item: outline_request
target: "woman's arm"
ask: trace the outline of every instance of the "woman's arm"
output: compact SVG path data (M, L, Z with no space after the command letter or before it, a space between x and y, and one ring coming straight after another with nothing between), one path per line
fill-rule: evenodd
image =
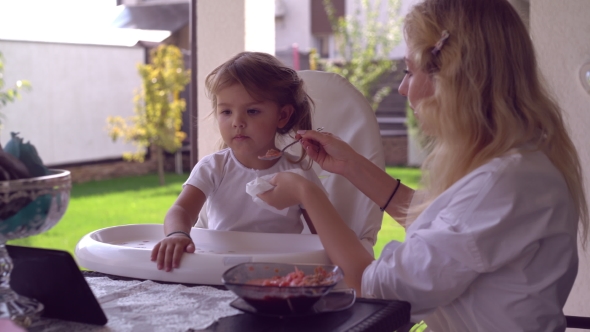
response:
M397 220L404 220L415 191L402 183L388 204L388 200L397 185L397 181L380 168L354 150L346 143L330 133L318 132L309 130L298 132L303 145L309 156L325 170L344 176L363 193L382 208L387 204L385 211Z
M362 192L373 201L382 209L386 205L385 211L397 221L403 221L407 215L407 211L410 205L414 192L414 190L400 183L395 195L391 197L397 185L398 181L367 159L358 154L358 155L342 175L346 178ZM390 196L392 200L388 202ZM404 226L404 222L399 222Z
M362 275L366 267L373 261L373 257L369 254L355 234L341 218L321 188L299 175L289 172L284 172L276 175L270 182L275 188L258 196L271 205L279 209L298 204L302 204L313 221L315 228L326 251L332 262L342 268L345 273L345 281L349 287L353 287L360 295Z

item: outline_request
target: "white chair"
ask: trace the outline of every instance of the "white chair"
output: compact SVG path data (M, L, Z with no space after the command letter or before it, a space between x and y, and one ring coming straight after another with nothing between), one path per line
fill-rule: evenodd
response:
M325 132L329 132L339 137L350 144L354 149L381 168L385 167L383 148L378 125L374 112L365 98L353 85L340 75L318 71L300 71L299 75L304 80L307 92L313 100L315 107L312 121L314 128L323 127ZM380 230L383 214L377 205L368 198L347 180L341 176L324 171L315 163L313 167L320 178L328 194L330 200L346 223L357 235L367 250L372 254L378 231ZM207 227L206 212L203 208L195 227ZM289 149L290 154L298 155L301 151L299 145L295 145ZM309 231L306 226L304 233Z

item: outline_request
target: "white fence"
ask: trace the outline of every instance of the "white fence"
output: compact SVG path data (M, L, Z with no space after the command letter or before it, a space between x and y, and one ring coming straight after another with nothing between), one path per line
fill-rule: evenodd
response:
M135 150L133 146L111 141L106 131L106 118L110 115L128 116L133 114L133 92L140 87L141 81L136 68L137 64L144 62L145 48L137 47L128 47L30 42L10 41L0 40L0 52L4 54L5 66L4 78L7 87L11 87L19 79L30 80L33 90L23 93L21 99L1 109L3 126L0 130L0 142L3 146L10 138L10 132L20 132L21 137L35 145L45 164L52 165L93 161L121 157L123 152Z

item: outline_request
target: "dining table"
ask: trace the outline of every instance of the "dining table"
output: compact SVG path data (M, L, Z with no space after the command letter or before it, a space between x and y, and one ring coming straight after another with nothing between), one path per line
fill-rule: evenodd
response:
M38 319L27 331L32 332L57 332L61 331L92 332L147 332L170 331L202 332L235 331L245 332L284 331L317 331L392 332L410 323L410 303L402 301L356 297L353 305L344 310L289 317L279 316L275 317L243 312L229 305L238 297L222 285L209 285L187 284L147 280L112 275L94 271L82 270L82 274L95 295L109 321L103 326L45 318Z

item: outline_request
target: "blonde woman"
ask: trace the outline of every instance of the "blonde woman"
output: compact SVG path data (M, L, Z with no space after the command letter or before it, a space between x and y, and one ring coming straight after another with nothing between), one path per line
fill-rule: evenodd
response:
M540 79L531 40L517 13L506 0L426 0L414 6L405 19L404 28L408 49L405 60L408 69L398 91L408 98L422 129L431 139L430 153L423 166L423 190L416 193L369 162L336 137L308 130L299 132L310 157L324 169L345 176L384 210L407 227L406 242L390 242L377 260L373 260L340 218L320 189L296 175L280 173L273 180L276 188L259 196L277 208L299 203L305 205L331 261L343 268L347 282L363 296L403 300L412 303L412 321L424 320L431 331L565 331L563 308L577 273L577 234L585 241L588 230L588 215L578 155L567 133L560 108L549 96Z

